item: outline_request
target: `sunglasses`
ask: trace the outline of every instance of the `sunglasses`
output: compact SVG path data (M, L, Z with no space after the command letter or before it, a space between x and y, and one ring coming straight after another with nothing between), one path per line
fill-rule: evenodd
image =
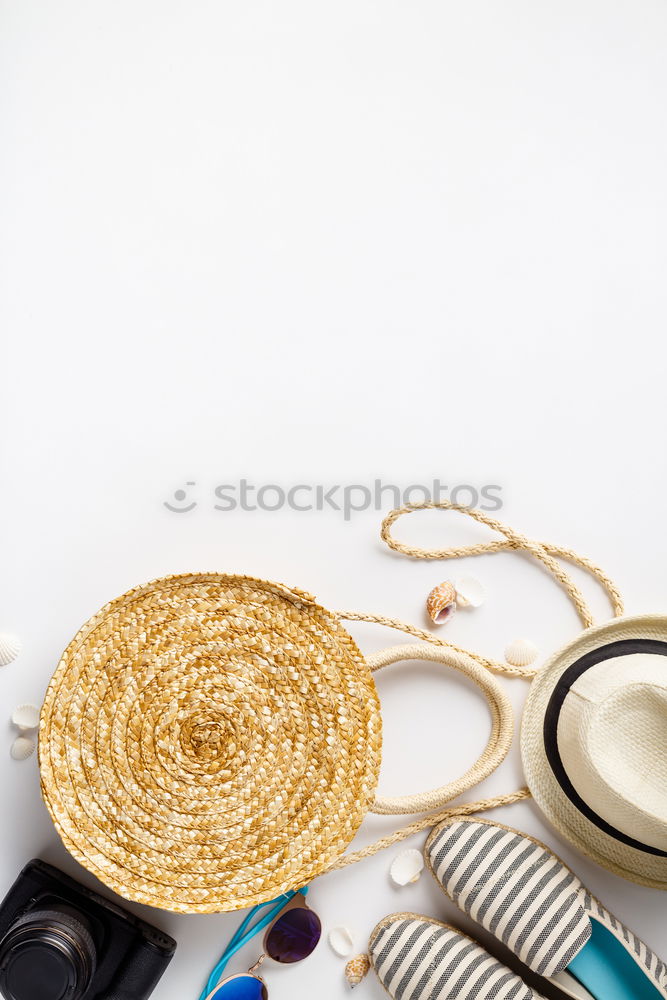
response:
M313 952L321 937L321 922L316 913L308 907L304 894L300 891L295 893L266 929L263 944L263 952L257 961L247 972L233 975L219 982L207 996L207 1000L268 1000L268 991L263 979L256 972L267 958L281 964L291 964L304 960Z

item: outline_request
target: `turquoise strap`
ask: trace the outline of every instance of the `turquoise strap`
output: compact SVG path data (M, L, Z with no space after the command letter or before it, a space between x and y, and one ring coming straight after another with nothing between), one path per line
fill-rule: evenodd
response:
M229 961L237 952L255 936L267 927L298 892L305 896L308 892L308 886L298 890L291 890L268 902L259 904L252 908L237 929L223 952L218 962L212 971L203 990L200 995L199 1000L205 1000L218 984ZM272 908L250 928L253 919L263 908L268 906Z

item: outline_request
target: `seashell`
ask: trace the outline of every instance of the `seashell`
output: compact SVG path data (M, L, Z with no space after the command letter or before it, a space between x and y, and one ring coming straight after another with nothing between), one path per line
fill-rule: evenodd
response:
M417 882L424 867L424 860L421 852L416 849L408 849L399 853L392 862L390 868L390 878L395 885L401 887Z
M527 639L516 639L507 646L505 650L505 660L511 665L517 667L524 667L533 663L538 655L538 648L533 642Z
M366 954L360 954L349 960L345 967L345 977L350 988L353 988L361 982L367 974L371 965L369 956Z
M433 589L428 596L426 604L427 612L432 621L437 624L442 624L452 616L456 609L456 591L454 585L449 581L445 581Z
M22 732L29 732L37 729L39 725L40 713L40 709L36 706L32 704L24 704L16 707L13 712L11 718L12 724Z
M334 927L329 933L328 940L333 951L340 957L345 957L351 954L354 944L351 932L346 926Z
M21 735L15 739L11 747L10 753L12 758L17 761L21 761L27 759L34 753L36 746L35 741L30 737Z
M21 642L17 636L11 633L0 633L0 666L5 666L12 662L19 654L22 648Z
M472 576L465 576L457 579L454 584L456 593L457 602L460 606L476 608L481 606L484 602L485 598L485 589L479 580Z

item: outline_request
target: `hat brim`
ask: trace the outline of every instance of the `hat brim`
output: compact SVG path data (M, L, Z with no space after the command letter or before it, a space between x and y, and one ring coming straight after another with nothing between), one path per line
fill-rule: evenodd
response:
M639 844L610 826L581 800L558 764L558 756L548 736L555 719L547 719L551 707L552 716L558 688L574 665L597 659L596 652L613 643L637 641L667 643L667 616L647 615L619 619L588 629L550 659L533 680L524 710L521 727L521 752L526 780L535 801L552 825L574 846L602 866L626 879L655 888L667 889L667 854Z

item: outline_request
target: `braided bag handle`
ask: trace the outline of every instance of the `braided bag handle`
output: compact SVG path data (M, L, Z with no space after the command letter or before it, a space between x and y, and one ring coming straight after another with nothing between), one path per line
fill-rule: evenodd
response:
M407 814L431 811L442 807L447 803L478 784L492 773L505 758L511 746L513 737L513 711L509 699L495 678L468 655L428 644L407 644L385 649L366 659L372 672L400 660L417 659L444 663L471 679L485 695L491 714L492 723L491 732L486 748L478 760L463 776L448 784L429 792L397 797L377 796L370 811L377 814Z
M560 558L575 564L593 576L607 593L615 618L623 614L623 602L617 587L602 569L589 560L570 549L530 539L477 509L464 507L448 501L430 502L407 504L390 512L382 522L381 535L384 542L394 550L417 559L446 559L493 553L506 550L522 550L530 553L542 563L566 592L574 605L585 629L594 624L594 619L582 594L557 560ZM468 546L439 549L425 549L408 545L397 540L391 535L391 527L403 515L426 509L436 509L457 511L470 517L503 535L502 539Z
M476 763L460 778L431 792L401 797L377 796L371 812L381 814L429 812L414 822L366 847L342 856L328 870L343 868L455 815L469 815L530 798L528 788L480 801L450 807L448 803L489 776L506 757L513 739L513 716L510 702L490 672L531 680L538 671L534 669L513 667L464 650L417 627L394 618L342 610L338 615L341 619L371 622L400 630L425 642L388 648L366 659L372 672L401 659L421 659L442 662L468 676L484 693L491 711L492 729L486 749ZM565 591L575 607L584 628L594 625L593 616L580 590L558 561L562 559L580 567L596 579L608 596L614 617L622 616L624 610L621 596L616 586L603 570L590 560L567 548L531 539L483 512L446 501L428 502L403 505L393 510L382 521L381 538L391 549L413 558L430 560L458 558L510 550L528 552L541 562ZM503 538L467 546L438 549L426 549L409 545L394 538L390 530L401 516L427 509L449 510L464 514L500 533Z

